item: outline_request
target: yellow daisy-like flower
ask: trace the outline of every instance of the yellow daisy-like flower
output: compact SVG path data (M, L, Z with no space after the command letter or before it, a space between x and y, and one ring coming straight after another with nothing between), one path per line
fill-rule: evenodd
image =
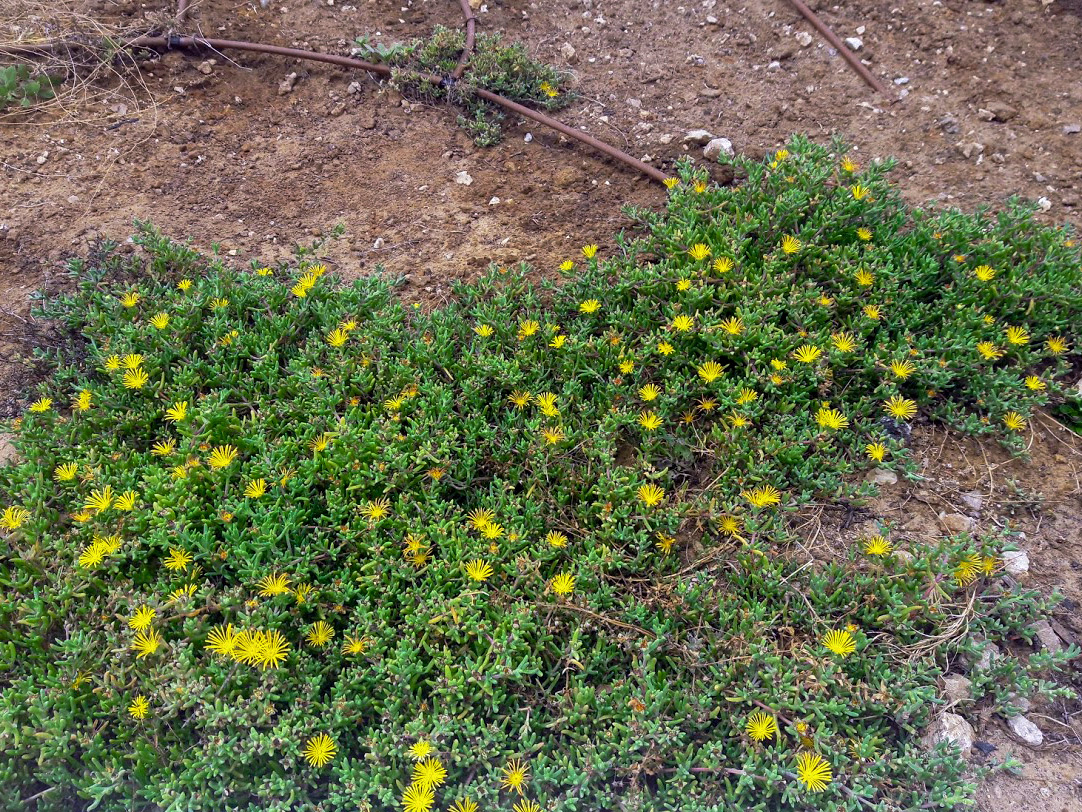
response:
M124 356L121 363L124 369L131 371L139 369L142 365L144 361L143 355L138 353L131 353Z
M517 408L521 410L529 404L532 396L528 391L515 390L508 396L508 400Z
M318 648L324 646L334 637L335 631L333 627L325 621L321 620L314 623L306 636L306 639L310 645Z
M342 347L349 339L349 332L339 327L331 331L326 337L326 341L331 347L338 348Z
M674 351L674 347L669 342L665 341L660 341L657 346L657 349L660 354L664 356L670 356Z
M1060 337L1051 337L1046 341L1045 346L1052 355L1060 355L1066 353L1069 348L1068 342Z
M1023 327L1007 326L1005 330L1007 340L1010 344L1017 345L1024 345L1028 343L1031 337L1029 331Z
M309 447L313 452L318 453L326 450L329 446L332 438L331 434L325 432L318 435L309 442ZM390 410L395 411L403 402L399 399L395 407Z
M114 354L107 357L103 366L108 371L114 371L120 368L120 357Z
M856 232L859 239L863 241L870 241L873 235L870 229L863 227L859 227Z
M673 329L679 332L687 332L693 329L694 325L694 318L686 314L680 314L675 317L671 325Z
M865 453L872 459L877 462L882 462L887 452L887 449L885 445L879 442L875 442L865 445Z
M402 799L402 805L405 812L429 812L434 804L435 800L434 789L430 787L423 786L413 782L404 792Z
M852 185L849 190L854 200L860 201L864 199L869 195L870 191L867 187L863 187L861 184Z
M863 548L866 554L874 556L884 556L889 555L892 551L892 543L881 534L875 534L865 540Z
M238 451L234 446L226 444L218 446L214 448L208 460L209 465L215 469L221 469L227 467L236 459Z
M493 522L495 518L495 514L490 510L482 508L478 508L470 512L467 518L474 529L481 531L486 527Z
M495 330L488 324L479 324L474 326L473 330L479 337L486 338L492 336Z
M493 575L493 569L490 564L480 559L475 559L468 562L465 566L465 570L468 577L474 581L483 582Z
M523 799L513 804L512 812L544 812L543 808L533 800L527 799ZM696 187L703 185L705 189L705 184L696 183Z
M559 269L565 273L571 271L574 267L574 261L567 259L560 263Z
M781 495L780 491L771 485L764 485L753 489L742 491L741 496L755 507L760 508L768 507L780 504L781 499Z
M655 507L658 504L666 497L663 488L651 483L640 486L637 491L638 499L642 502L649 508Z
M93 569L103 562L107 552L106 548L98 542L94 542L83 550L78 560L79 566L85 569Z
M517 334L518 340L521 341L536 334L540 327L539 323L534 320L525 320L520 322Z
M660 391L654 384L647 384L638 390L638 394L641 400L648 402L655 400L660 395Z
M644 411L638 415L638 421L641 427L647 431L653 431L659 428L663 421L656 412Z
M138 497L135 491L129 490L117 497L115 504L116 509L123 511L130 511L134 510Z
M595 244L590 244L583 247L582 250L583 255L588 259L592 259L596 255L599 247Z
M479 807L475 802L468 797L456 801L449 809L449 812L478 812Z
M501 787L510 791L516 792L521 796L525 787L529 780L529 770L527 765L520 760L514 759L506 764L502 771Z
M740 335L744 329L744 324L741 317L731 317L722 321L719 326L722 330L730 335Z
M211 629L203 648L223 657L231 657L238 642L238 635L234 633L232 624L223 624Z
M163 563L166 568L172 571L184 571L193 560L192 556L184 550L174 548L170 548L169 553Z
M289 579L287 575L279 573L272 573L262 578L257 584L260 590L258 594L262 597L272 597L290 592L289 585Z
M976 348L982 357L987 360L996 360L1004 355L1003 351L996 347L995 344L989 341L982 341L977 343Z
M90 409L92 404L92 393L88 390L82 390L73 402L72 407L74 410L82 412Z
M870 287L874 282L875 278L873 274L865 269L859 269L854 275L854 279L857 283L859 285L863 287Z
M247 498L253 499L257 499L261 497L266 493L267 483L264 478L249 481L245 487L244 494Z
M836 350L844 353L853 352L857 347L856 338L852 333L846 332L839 332L832 334L831 339Z
M658 532L656 546L664 554L669 554L676 541L675 537Z
M34 402L29 408L29 411L33 413L43 413L49 410L52 404L52 399L43 397Z
M304 750L303 755L308 764L317 768L321 768L331 761L335 756L337 751L335 743L326 733L322 732L308 739Z
M977 279L982 282L987 282L994 278L997 272L989 266L982 264L973 269L973 272Z
M156 456L167 456L173 453L176 447L176 443L174 439L170 438L169 439L156 442L151 448L151 453Z
M171 422L181 422L186 418L188 405L188 401L180 401L175 403L165 411L165 419Z
M742 387L738 395L736 401L738 405L746 405L755 402L759 396L757 392L747 387ZM704 409L705 411L709 411L709 409Z
M358 656L364 653L370 646L372 642L368 637L363 636L359 637L354 636L350 636L345 639L342 648L342 652L347 655L354 656Z
M802 752L797 759L797 775L798 781L811 791L821 791L828 786L832 778L832 774L830 766L818 753Z
M137 305L141 298L139 292L129 292L120 297L121 304L126 308L131 308Z
M788 365L786 361L779 359L775 358L770 361L771 365L775 370L782 371L786 369Z
M732 260L726 257L720 257L714 260L713 267L714 271L720 274L725 274L732 270L734 264Z
M822 353L821 349L813 345L805 344L796 349L793 353L793 358L802 363L810 364L816 361Z
M678 185L680 181L679 178L673 177L666 177L663 182L667 189L671 191Z
M83 510L92 511L96 514L100 514L109 508L113 504L114 494L112 487L107 485L103 489L94 489L87 498Z
M826 295L819 296L818 302L821 306L828 307L834 304L835 300L831 297Z
M877 305L867 305L862 308L863 315L870 320L877 321L881 319L882 313L881 308Z
M916 367L908 360L892 360L889 366L892 373L898 378L902 380L906 379L916 371Z
M561 428L557 426L557 427L546 428L542 430L542 435L547 445L556 445L566 439L566 435Z
M259 276L264 277L269 276L273 274L273 270L271 268L264 266L256 269L255 273Z
M723 373L723 368L719 363L712 361L707 361L698 367L697 372L699 376L705 383L710 384L719 378Z
M750 737L758 742L766 741L774 737L778 731L776 719L772 716L761 711L755 711L749 717L745 726L745 730Z
M445 782L447 774L446 770L438 759L434 757L429 757L415 764L413 769L412 780L414 784L427 788L432 789L441 785Z
M31 516L30 512L21 507L15 506L9 506L4 511L2 516L0 516L0 526L5 529L12 530L19 528Z
M131 717L138 720L145 719L149 712L149 703L144 695L137 695L127 709Z
M981 558L975 554L968 554L962 558L956 566L953 575L955 581L960 585L964 585L973 581L976 577L981 568Z
M137 659L140 659L151 654L155 653L163 642L162 638L158 634L152 627L151 629L144 631L138 633L132 642L131 649L137 652Z
M619 369L621 373L626 374L630 374L634 369L634 362L630 360L624 360L619 365Z
M847 427L849 424L847 417L839 410L825 407L819 409L816 414L816 422L820 427L832 430L839 430Z
M684 278L678 281L676 286L678 291L683 292L690 290L692 283L690 279Z
M149 321L152 326L159 330L165 329L169 323L169 317L167 313L163 312L159 312L152 316Z
M590 314L597 312L601 306L600 302L596 299L588 299L582 302L581 302L578 308L581 313Z
M915 416L917 409L916 403L909 399L903 398L897 395L892 395L883 405L885 410L891 417L901 420L908 420Z
M1026 387L1034 391L1042 391L1046 389L1046 385L1038 376L1030 375L1025 378L1024 383Z
M535 404L545 416L553 418L559 416L559 411L557 407L557 395L547 392L536 395L533 399Z
M742 522L737 517L726 515L721 518L718 525L721 532L730 537L738 537L743 530Z
M78 463L64 463L57 466L54 470L54 479L58 482L66 482L74 480L77 475L78 467Z
M840 657L847 657L855 651L856 647L855 637L847 630L830 630L824 636L821 643L829 650Z
M268 632L260 633L260 641L257 664L264 670L268 668L277 669L288 655L289 645L280 631L275 630Z
M188 474L188 468L185 464L180 466L176 466L170 470L170 476L175 480L179 480L187 478Z
M845 155L841 160L840 165L842 170L849 173L855 172L860 167L856 163L852 161L848 155Z
M702 243L697 243L689 249L688 253L694 260L699 261L705 259L711 255L711 251L709 247Z
M1020 431L1026 427L1027 423L1024 417L1013 411L1011 411L1006 413L1003 419L1005 426L1012 431Z
M697 180L693 185L694 193L700 194L706 191L707 186L705 182L701 180Z
M293 591L294 597L298 605L305 604L315 588L310 584L299 584Z
M802 242L794 236L787 235L782 239L781 250L786 254L793 254L799 251L802 247Z
M177 289L183 292L187 292L192 286L192 280L188 279L181 279L177 285Z
M377 522L387 517L390 512L390 501L386 498L381 498L374 500L370 500L361 508L360 513L371 522Z
M427 740L420 740L412 745L408 752L411 758L416 761L421 761L428 757L432 751L432 746Z

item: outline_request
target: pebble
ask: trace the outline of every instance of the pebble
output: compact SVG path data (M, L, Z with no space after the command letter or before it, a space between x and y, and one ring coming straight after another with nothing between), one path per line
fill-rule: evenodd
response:
M959 513L952 513L950 514L940 513L939 517L942 523L949 533L954 534L960 534L969 532L975 527L976 523L974 519Z
M810 46L813 42L813 38L811 34L805 31L796 33L795 38L799 45L805 48Z
M473 180L472 176L467 171L463 170L456 173L454 180L457 184L468 186L472 184Z
M1028 572L1029 568L1029 564L1028 553L1024 551L1005 551L1002 555L1005 570L1007 574L1014 576L1019 576Z
M1008 729L1028 745L1035 747L1040 746L1043 742L1043 733L1034 723L1025 716L1020 715L1011 718L1007 720Z
M984 671L991 667L993 660L1001 659L1002 653L998 646L994 643L986 641L975 662L968 655L965 659L970 663L972 670Z
M723 155L731 157L736 154L730 139L718 137L710 140L706 145L703 152L704 156L707 160L716 161Z
M975 737L974 729L963 717L952 713L943 713L928 729L924 738L925 743L931 748L942 742L948 742L957 745L963 758L968 756L973 745Z
M972 492L965 492L960 495L960 500L972 513L977 514L981 512L983 505L983 497L980 493L971 491Z
M865 481L876 486L889 485L894 485L899 481L896 472L886 469L875 469L867 473L865 477Z
M1038 198L1036 202L1038 207L1043 211L1048 212L1052 206L1051 201L1047 197L1041 196L1043 197Z
M692 143L704 146L714 137L709 131L701 129L696 129L688 132L683 139L683 143L687 144Z
M523 139L525 143L531 143L533 139L532 133L527 133L525 134L524 139Z
M197 66L197 70L204 75L210 75L213 71L213 67L217 62L214 60L204 60Z
M1017 110L1008 104L998 101L992 101L987 104L985 109L992 115L992 120L1000 122L1006 122L1014 118L1017 114Z
M863 46L863 42L861 38L857 37L849 37L844 40L845 43L851 50L856 51L860 50Z
M348 94L355 95L361 92L362 87L360 83L355 80L348 85L347 90Z
M1032 628L1040 644L1041 649L1047 651L1054 653L1060 652L1064 650L1064 643L1051 627L1047 620L1042 620L1032 625Z
M658 140L660 144L666 145L672 142L674 135L667 133L659 136Z
M894 84L899 85L907 85L910 81L910 77L899 77L894 79Z
M498 205L501 201L501 199L497 196L493 196L489 201L489 205Z
M294 71L286 76L284 80L279 84L278 91L278 95L285 95L291 92L294 88L298 75Z
M1071 123L1063 126L1063 133L1067 135L1077 134L1082 132L1082 124L1076 123Z
M564 42L560 49L561 54L567 62L572 64L577 61L576 58L576 50L572 44L568 42Z
M972 700L972 683L966 676L951 674L944 677L944 684L943 695L948 701L950 705L953 705Z

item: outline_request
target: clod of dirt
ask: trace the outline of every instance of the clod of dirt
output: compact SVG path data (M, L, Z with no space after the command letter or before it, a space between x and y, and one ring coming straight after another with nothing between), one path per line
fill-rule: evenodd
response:
M926 732L923 740L928 749L933 749L938 743L947 742L957 744L963 758L968 757L975 739L974 727L961 716L951 713L943 713L938 719L931 724Z
M1006 122L1012 119L1016 116L1018 111L1014 108L1007 104L999 101L993 101L986 104L979 112L982 118L989 121Z
M208 75L212 74L214 65L216 64L216 60L204 60L196 68L201 74Z
M1040 746L1043 742L1043 733L1035 724L1026 717L1021 715L1010 718L1007 721L1008 728L1020 739L1028 745L1035 747Z

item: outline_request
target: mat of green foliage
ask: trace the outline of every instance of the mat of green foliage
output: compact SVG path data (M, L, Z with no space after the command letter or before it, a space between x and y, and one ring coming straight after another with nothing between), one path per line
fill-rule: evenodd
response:
M950 537L928 547L884 530L830 561L798 534L800 505L861 496L848 475L876 466L908 471L906 443L913 421L939 420L1023 449L1032 409L1064 400L1082 329L1080 253L1068 230L1035 224L1032 209L1014 201L998 216L912 210L885 181L889 163L860 169L833 150L800 140L760 164L737 159L743 183L718 189L684 166L662 212L631 211L631 232L567 260L565 285L531 284L524 267L496 269L432 313L398 301L389 274L339 284L314 258L243 272L143 228L132 253L104 249L71 264L73 293L42 304L42 312L79 335L80 360L44 358L55 369L13 431L18 461L0 470L0 808L50 810L629 810L948 809L972 796L956 751L922 749L919 734L937 708L936 678L990 641L1028 639L1045 602L998 571L1009 537ZM1002 709L1011 694L1057 693L1049 676L1065 659L1014 648L1015 655L970 670L979 702Z

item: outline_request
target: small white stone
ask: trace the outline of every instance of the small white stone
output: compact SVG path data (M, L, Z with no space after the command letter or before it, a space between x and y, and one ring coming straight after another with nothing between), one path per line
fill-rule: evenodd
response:
M493 196L489 201L489 205L498 205L501 201L499 197L497 196Z
M714 137L710 132L702 129L690 130L684 137L682 142L686 144L692 143L704 146Z
M524 139L523 139L525 143L531 143L533 139L532 133L527 133L525 134Z
M714 138L709 141L704 149L704 157L708 160L716 161L723 155L730 157L735 156L735 151L730 140L725 138Z
M457 184L468 186L472 184L473 180L472 176L467 171L463 170L456 173L454 180Z
M858 37L849 37L844 40L845 44L852 50L857 51L861 49L863 45L862 39Z
M904 85L909 83L910 81L909 77L899 77L893 80L896 85Z
M674 135L666 133L661 135L658 139L660 144L666 145L672 142Z
M564 42L559 51L566 61L570 63L574 61L576 56L576 50L572 44L568 42Z
M1039 641L1041 649L1051 652L1056 653L1064 650L1064 643L1051 627L1047 620L1042 620L1032 625L1032 627Z
M1029 568L1028 552L1024 551L1004 551L1002 557L1005 571L1012 576L1019 576L1028 572Z
M378 250L384 247L385 242L382 237L377 237L373 244L373 249Z
M804 48L808 47L813 43L813 38L811 34L805 31L796 33L795 38L799 45Z
M957 745L963 758L968 757L975 738L974 728L962 717L952 713L943 713L929 728L924 737L925 742L930 748L942 742L949 742Z
M895 472L887 469L876 469L871 471L865 476L865 480L870 483L878 486L887 485L892 485L898 483L898 477Z
M1040 209L1047 212L1052 206L1051 201L1046 197L1043 196L1037 199L1037 204Z
M866 29L867 28L863 25L856 27L856 31L857 35L861 35L861 36L865 33Z
M1011 731L1028 745L1035 747L1040 746L1043 742L1043 733L1035 724L1026 717L1019 715L1011 718L1007 720L1007 725Z
M952 674L944 678L943 696L953 705L972 700L972 683L968 678L960 675Z

